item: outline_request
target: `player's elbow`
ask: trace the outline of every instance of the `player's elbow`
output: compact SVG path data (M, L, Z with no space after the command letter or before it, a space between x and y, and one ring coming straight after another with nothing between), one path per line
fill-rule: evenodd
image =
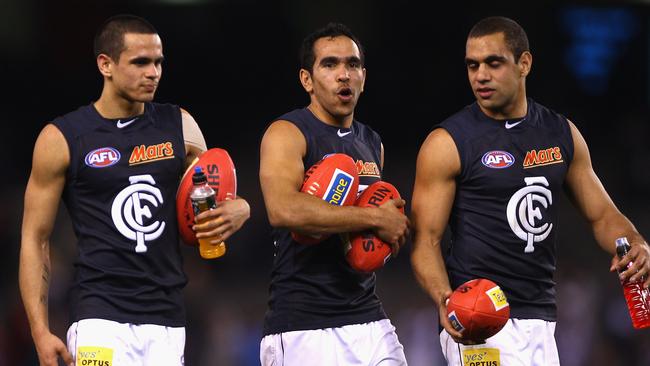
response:
M297 230L309 226L304 214L299 208L293 208L288 206L280 209L271 209L267 208L267 214L270 225L275 228L282 228L292 230Z
M289 227L292 220L291 210L274 208L267 208L267 214L270 225L275 228L284 228Z

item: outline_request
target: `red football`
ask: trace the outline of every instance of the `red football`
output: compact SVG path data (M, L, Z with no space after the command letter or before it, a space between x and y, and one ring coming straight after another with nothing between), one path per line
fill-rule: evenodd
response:
M364 231L349 234L349 242L346 253L346 258L351 267L360 272L372 272L382 267L390 258L392 251L390 245L386 243L374 235L373 231ZM357 200L355 205L361 207L378 207L391 199L401 199L400 195L396 188L390 183L383 181L377 181L366 188ZM404 214L404 208L399 209Z
M357 169L355 162L350 156L340 153L327 155L308 169L300 191L320 198L331 204L340 206L349 205L353 205L357 197L359 181ZM326 239L329 235L323 235L315 236L296 233L291 233L294 240L302 244L316 244Z
M481 342L499 332L505 325L510 315L510 308L505 293L493 282L487 279L480 278L468 281L457 288L450 297L447 306L448 317L453 327L457 330L462 333L464 338L472 341Z
M201 166L206 175L208 180L208 184L215 190L217 202L236 198L237 184L235 167L227 151L219 148L213 148L204 152L199 158L195 159L192 163L186 170L182 178L176 195L177 215L178 226L181 239L188 245L199 245L192 228L194 221L194 214L189 197L192 185L192 173L194 166Z

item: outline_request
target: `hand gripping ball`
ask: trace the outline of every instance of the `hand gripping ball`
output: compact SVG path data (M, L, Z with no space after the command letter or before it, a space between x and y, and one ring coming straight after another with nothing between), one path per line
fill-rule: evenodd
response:
M227 151L219 148L213 148L204 152L200 157L196 158L186 170L182 178L177 192L176 199L177 218L180 237L185 244L195 246L199 244L192 229L194 222L194 214L191 202L189 198L190 192L192 188L192 173L195 166L201 166L207 177L208 183L215 191L217 202L236 198L237 185L236 172L234 164Z
M463 338L477 342L482 342L486 339L494 335L504 327L510 315L510 308L505 293L493 282L487 279L480 278L466 282L457 288L449 298L447 306L448 317L453 327L463 334Z
M358 271L367 273L375 271L380 268L389 260L392 253L391 246L380 239L371 230L353 233L349 233L349 242L346 248L346 258L351 267ZM354 204L359 207L378 207L391 199L401 199L400 195L396 188L390 183L383 181L379 181L368 186ZM400 207L400 211L404 214L404 209Z

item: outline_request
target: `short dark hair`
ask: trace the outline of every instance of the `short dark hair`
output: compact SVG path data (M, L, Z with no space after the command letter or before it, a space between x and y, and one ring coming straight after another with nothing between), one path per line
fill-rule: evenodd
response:
M363 66L365 58L363 48L359 40L348 27L340 23L334 23L332 22L308 35L303 41L300 52L300 56L301 68L306 70L312 73L315 60L314 44L321 38L333 38L339 36L345 36L351 39L357 46L359 50L361 63Z
M516 63L524 52L530 51L528 38L524 29L515 21L509 18L500 16L493 16L482 19L473 26L469 33L468 38L475 38L502 32L507 46L514 56Z
M101 54L106 54L117 62L121 53L124 49L124 36L126 33L147 34L159 34L153 25L143 18L134 15L126 14L122 14L113 16L106 20L96 33L94 40L94 52L95 58Z

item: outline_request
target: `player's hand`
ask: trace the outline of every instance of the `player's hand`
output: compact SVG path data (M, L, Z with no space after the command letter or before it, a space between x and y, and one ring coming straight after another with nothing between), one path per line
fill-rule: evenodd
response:
M196 234L196 238L216 238L217 240L224 241L241 228L246 220L250 217L250 208L246 200L239 198L232 200L220 201L216 209L208 210L201 213L195 217L196 224L192 227Z
M448 289L441 294L437 302L437 306L439 311L439 318L440 324L451 337L458 343L462 343L462 334L458 331L452 326L447 314L447 304L452 293L451 289Z
M407 216L398 210L406 205L404 199L391 199L379 207L380 216L379 219L379 225L375 230L375 234L383 241L391 245L393 257L397 256L400 248L405 243L409 233L410 222Z
M73 359L62 340L48 331L38 336L34 336L34 341L39 359L39 364L42 366L58 366L58 356L62 358L66 365L73 366Z
M466 345L474 345L483 343L485 342L479 342L463 338L462 334L453 327L448 317L447 304L452 293L452 289L448 289L442 293L438 302L439 316L440 324L456 343L460 343Z
M646 242L640 243L631 243L630 251L620 259L615 254L609 271L620 271L620 280L624 282L627 280L635 282L644 278L644 288L650 288L650 247ZM630 262L634 263L628 269L627 267Z

